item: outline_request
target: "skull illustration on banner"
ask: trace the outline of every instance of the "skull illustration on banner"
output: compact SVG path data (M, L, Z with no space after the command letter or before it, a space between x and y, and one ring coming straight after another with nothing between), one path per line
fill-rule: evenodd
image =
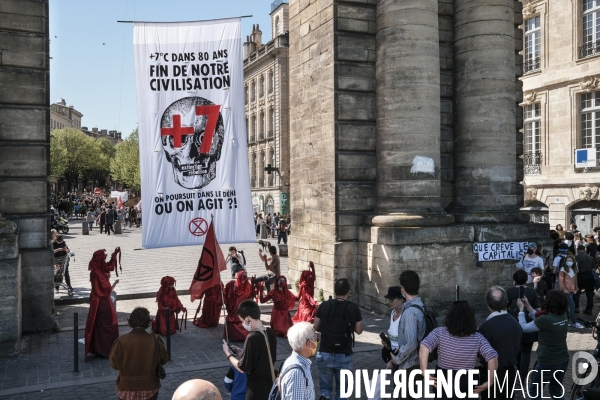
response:
M168 162L172 164L174 179L177 184L186 189L200 189L208 185L216 177L216 163L220 159L224 136L223 118L220 112L221 107L202 97L185 97L174 102L164 111L161 121L160 132L164 153Z

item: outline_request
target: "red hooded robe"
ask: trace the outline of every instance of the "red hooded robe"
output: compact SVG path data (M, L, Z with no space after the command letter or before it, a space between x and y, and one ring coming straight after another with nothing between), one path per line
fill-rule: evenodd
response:
M166 309L167 307L171 309L170 316L170 334L172 335L176 333L178 329L177 322L175 315L182 311L186 311L179 299L176 290L174 286L177 281L172 277L166 276L161 279L161 287L157 293L156 301L158 304L158 308L155 320L152 321L152 332L166 336L167 331L166 322Z
M218 326L221 313L222 301L222 295L221 290L224 290L222 283L221 284L210 288L203 293L202 313L200 318L195 319L193 324L201 328L210 328Z
M299 298L299 302L297 311L293 318L294 323L305 321L310 323L314 323L314 318L319 304L314 300L314 285L316 277L315 270L313 262L309 262L309 270L304 270L301 275L300 280L298 296Z
M283 276L279 276L275 281L275 287L265 296L263 296L263 290L260 291L260 302L265 303L270 300L273 300L273 306L271 314L271 321L270 325L276 335L287 339L287 331L293 324L289 310L293 309L298 298L287 288L287 279Z
M109 279L111 271L116 271L117 261L116 255L121 253L118 247L112 254L109 262L105 262L107 255L104 249L94 252L92 259L89 263L90 279L91 284L90 305L85 331L85 349L86 361L88 353L96 353L105 357L109 357L114 342L119 336L118 324L116 312L114 305L110 299L112 288Z
M251 298L252 291L252 287L248 279L246 271L239 271L236 276L236 280L228 282L225 287L224 296L225 303L228 315L226 316L227 331L230 341L239 342L243 342L248 334L249 333L243 326L237 314L237 309L240 303L243 301ZM226 333L224 330L223 336L225 339Z

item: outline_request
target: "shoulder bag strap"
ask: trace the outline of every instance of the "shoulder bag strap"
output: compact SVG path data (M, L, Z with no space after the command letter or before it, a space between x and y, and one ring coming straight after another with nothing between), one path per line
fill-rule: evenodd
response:
M270 347L266 331L266 329L261 333L263 333L267 347L269 359L270 370L271 372L272 382L275 382L276 378L275 376L273 364L270 349Z

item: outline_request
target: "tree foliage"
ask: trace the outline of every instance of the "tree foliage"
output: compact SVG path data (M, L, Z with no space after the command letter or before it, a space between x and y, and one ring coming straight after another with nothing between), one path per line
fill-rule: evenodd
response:
M136 129L122 142L115 146L116 153L110 165L111 175L114 180L124 183L125 186L134 191L139 192L141 187L140 176L140 165L139 150L138 131Z

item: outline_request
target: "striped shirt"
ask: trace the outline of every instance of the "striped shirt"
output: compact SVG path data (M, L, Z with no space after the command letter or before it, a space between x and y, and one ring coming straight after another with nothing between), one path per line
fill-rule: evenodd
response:
M477 363L477 355L480 354L485 358L486 362L493 358L497 358L498 354L491 346L487 340L479 332L466 337L457 337L450 334L445 327L441 327L434 330L420 343L428 348L431 353L438 346L438 367L444 369L450 369L454 370L465 369L473 369Z
M282 374L280 380L281 398L288 400L315 400L315 392L313 379L311 373L311 361L294 351L288 358L283 365L281 369ZM286 372L292 365L299 365L300 369L296 368Z

